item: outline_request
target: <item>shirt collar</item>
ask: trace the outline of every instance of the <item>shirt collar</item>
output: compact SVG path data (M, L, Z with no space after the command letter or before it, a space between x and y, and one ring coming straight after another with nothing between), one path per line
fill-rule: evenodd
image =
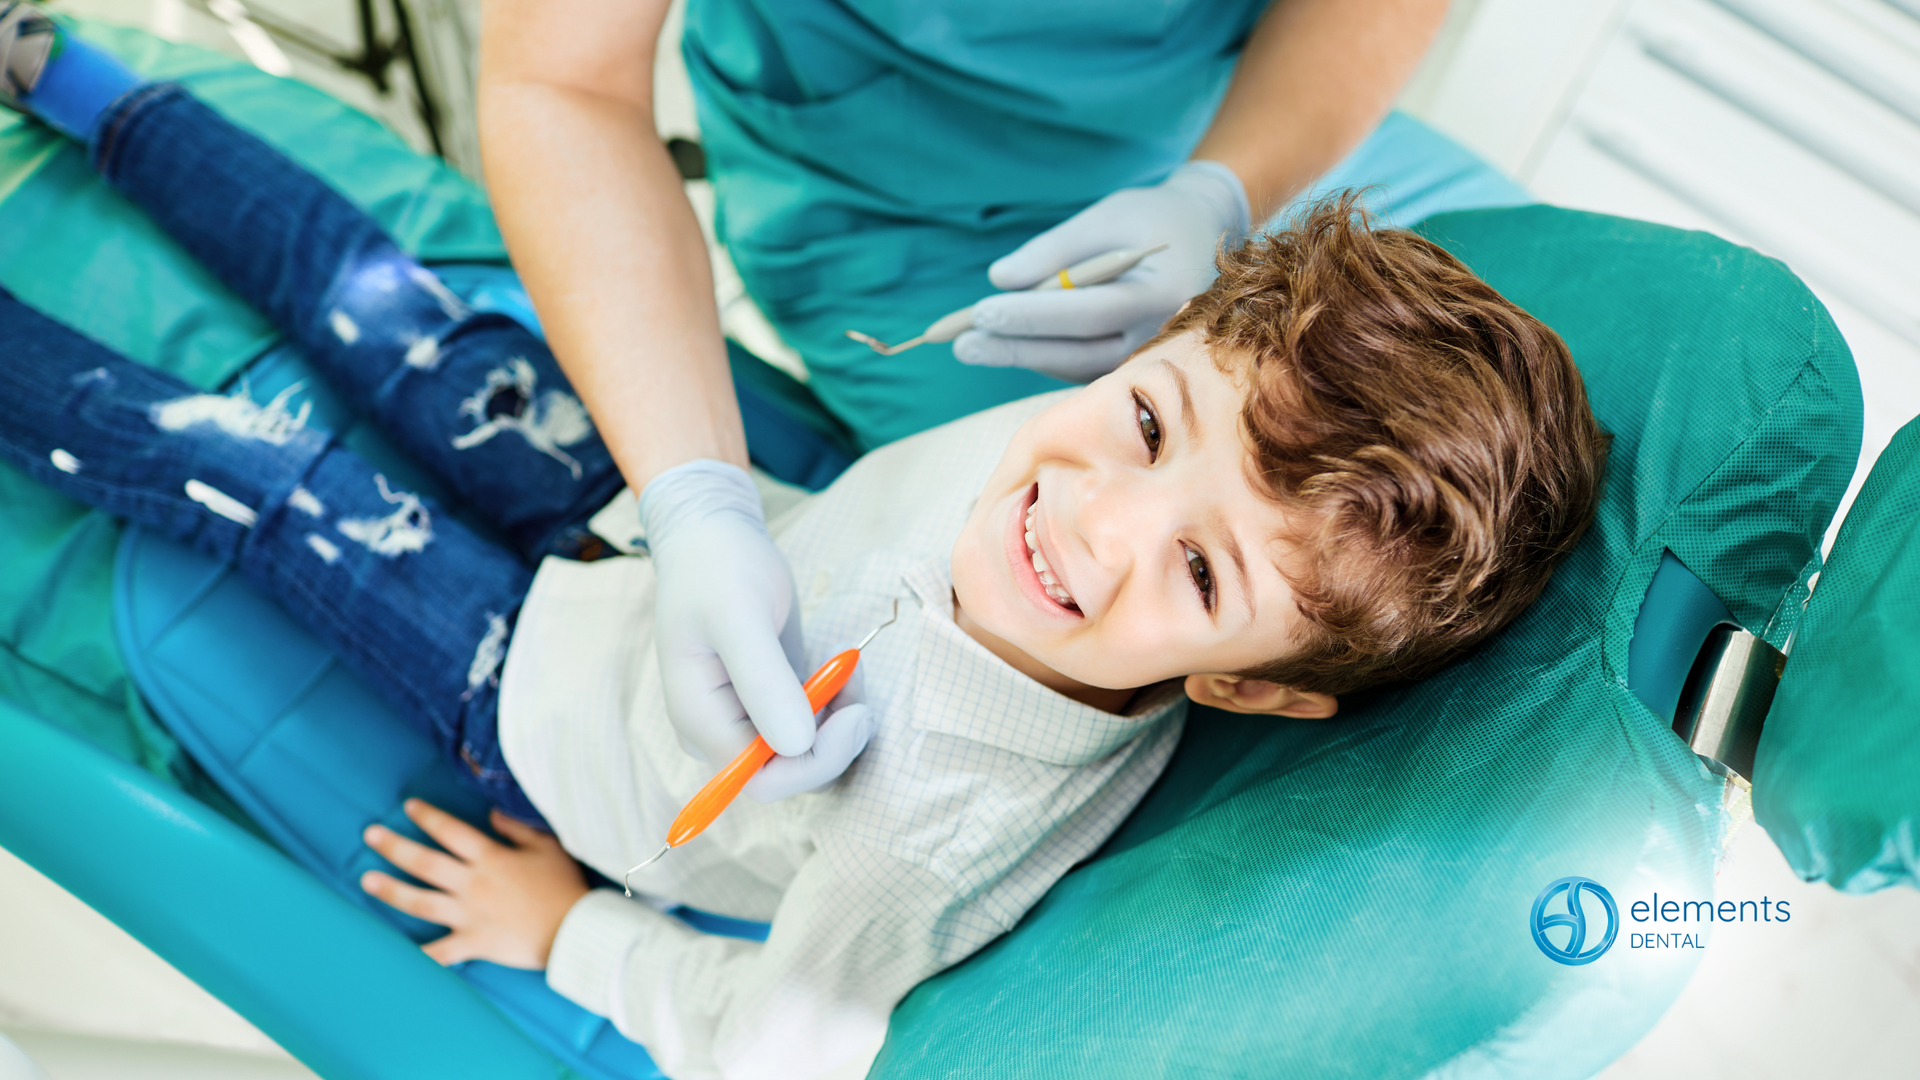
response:
M979 742L1054 765L1083 766L1104 758L1167 719L1184 700L1176 683L1144 691L1128 716L1114 715L1072 700L1020 673L965 633L954 621L950 572L944 558L927 558L907 568L904 581L921 602L917 673L914 692L914 726Z

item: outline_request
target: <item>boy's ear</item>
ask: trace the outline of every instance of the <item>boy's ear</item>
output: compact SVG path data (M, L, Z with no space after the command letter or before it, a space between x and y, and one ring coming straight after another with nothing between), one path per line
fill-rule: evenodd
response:
M1338 708L1338 698L1329 694L1303 691L1266 681L1216 673L1191 675L1186 678L1184 688L1188 697L1196 703L1238 713L1274 715L1303 719L1324 719L1334 716Z

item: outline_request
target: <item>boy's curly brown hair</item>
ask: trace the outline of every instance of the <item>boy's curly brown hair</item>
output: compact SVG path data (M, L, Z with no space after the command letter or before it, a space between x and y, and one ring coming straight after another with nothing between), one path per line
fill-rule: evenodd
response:
M1252 482L1297 521L1298 560L1288 578L1311 629L1294 653L1239 675L1335 695L1422 677L1462 657L1511 621L1534 600L1593 519L1610 440L1592 414L1579 371L1560 336L1487 285L1447 251L1410 231L1374 227L1354 191L1310 205L1287 227L1219 255L1217 282L1173 318L1149 345L1197 331L1221 369L1247 388L1241 422L1252 451Z

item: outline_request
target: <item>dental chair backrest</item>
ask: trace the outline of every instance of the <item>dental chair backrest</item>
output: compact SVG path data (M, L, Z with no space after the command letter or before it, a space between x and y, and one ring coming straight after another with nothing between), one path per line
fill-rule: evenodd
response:
M1727 783L1670 730L1702 640L1725 622L1778 649L1796 630L1821 537L1858 456L1861 404L1851 357L1821 305L1778 263L1705 234L1545 207L1441 215L1419 226L1504 293L1559 331L1582 367L1597 414L1615 438L1605 497L1593 529L1529 612L1472 658L1424 683L1349 700L1330 722L1277 721L1197 711L1167 775L1102 853L1062 881L1007 937L920 987L898 1008L876 1078L968 1075L980 1047L995 1047L995 1076L1185 1075L1205 1063L1221 1075L1587 1077L1635 1043L1678 993L1699 954L1632 947L1629 904L1646 896L1711 899L1715 861L1729 826ZM1613 942L1576 965L1555 961L1533 931L1554 884L1577 875L1597 882L1618 906L1586 905L1588 943Z

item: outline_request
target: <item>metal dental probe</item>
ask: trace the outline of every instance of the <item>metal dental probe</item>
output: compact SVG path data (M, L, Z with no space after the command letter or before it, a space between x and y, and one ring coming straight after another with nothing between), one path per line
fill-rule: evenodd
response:
M1119 249L1094 256L1061 270L1031 287L1030 291L1087 287L1108 282L1122 275L1147 257L1167 248L1167 243L1144 249ZM922 344L951 341L973 326L973 304L937 319L918 336L896 345L889 345L867 334L853 330L845 331L847 337L867 345L883 355L894 355Z
M691 798L671 824L666 844L651 857L629 869L622 877L626 895L631 897L630 876L661 858L670 850L687 842L705 830L738 795L748 780L775 755L762 736L753 741ZM856 645L833 656L808 679L803 687L813 711L817 714L843 689L858 663L861 652L880 631L897 619L899 602L896 598L889 617Z

